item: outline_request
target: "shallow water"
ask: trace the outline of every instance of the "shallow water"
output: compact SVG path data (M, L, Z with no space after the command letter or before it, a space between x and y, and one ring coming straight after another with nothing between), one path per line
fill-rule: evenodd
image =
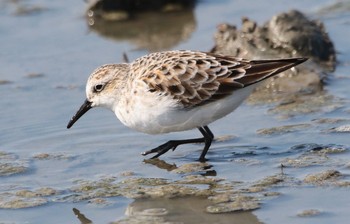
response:
M276 13L294 8L301 10L311 17L323 21L337 49L339 64L336 71L330 75L324 88L328 93L341 100L342 104L338 109L328 108L309 114L302 114L283 120L278 114L269 112L271 105L243 105L229 116L211 125L212 130L219 138L208 153L208 167L181 172L175 169L188 165L197 166L195 162L201 151L201 145L187 145L161 156L166 163L150 164L139 154L170 139L178 139L198 136L198 131L192 131L153 136L137 133L123 126L111 112L101 109L92 110L79 120L72 129L66 130L66 124L85 98L85 82L91 71L102 64L122 61L122 53L126 52L129 58L133 59L148 52L146 48L155 49L161 47L146 44L151 40L128 35L117 38L106 37L101 31L90 29L84 16L86 6L83 1L48 1L42 0L14 1L6 0L0 2L0 43L0 90L2 107L0 111L0 206L0 223L90 223L86 219L95 223L125 222L140 222L229 223L235 220L239 223L344 223L348 220L349 196L350 139L347 133L334 132L329 129L349 125L349 71L350 59L349 28L350 20L349 1L315 0L298 2L271 0L253 4L248 1L200 1L187 20L181 20L188 33L181 38L163 43L169 49L186 49L209 50L213 45L213 35L219 22L239 24L242 16L248 16L262 24ZM137 194L136 189L106 193L105 183L110 188L123 187L123 183L131 178L166 178L168 184L182 185L175 181L182 181L189 175L215 175L214 180L223 179L221 183L242 192L267 177L274 176L282 177L282 181L252 195L260 200L260 208L252 211L221 214L210 214L204 211L213 203L204 194L199 197L187 193L186 197L176 198L128 199L126 193ZM322 172L327 170L338 170L343 176L321 182L307 183L303 180L307 175ZM259 134L261 129L302 124L292 129L281 128L278 133ZM198 191L211 188L213 184L201 184L185 185L193 187ZM320 214L302 218L300 213L314 208ZM264 192L279 192L278 196L264 197ZM329 7L337 2L344 3L339 7ZM317 151L324 148L334 150L331 152ZM85 222L81 215L75 216L74 211L84 215ZM327 122L320 122L325 118L332 118ZM218 193L223 185L215 188ZM286 167L281 171L282 162ZM162 32L159 38L165 38ZM88 188L96 187L95 191Z

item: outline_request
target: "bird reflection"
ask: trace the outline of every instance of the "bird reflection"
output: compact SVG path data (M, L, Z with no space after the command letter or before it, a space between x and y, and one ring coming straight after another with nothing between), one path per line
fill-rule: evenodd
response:
M168 171L172 171L176 170L181 173L187 173L196 174L204 176L216 176L217 172L214 170L212 165L207 163L200 163L202 162L185 164L182 166L178 167L175 163L171 164L165 161L158 158L154 158L156 159L146 159L143 161L145 164L149 164L157 167L158 168L163 169ZM189 170L186 170L182 167L185 167Z
M96 32L104 37L113 39L117 41L128 41L135 45L139 49L145 49L152 52L169 49L190 38L196 27L196 23L194 13L194 1L171 1L180 3L171 5L163 3L152 8L146 5L132 5L133 0L128 5L122 4L111 3L111 1L97 1L97 3L91 5L87 11L87 20L90 30ZM157 1L147 1L148 4ZM124 2L122 1L114 1L117 2Z

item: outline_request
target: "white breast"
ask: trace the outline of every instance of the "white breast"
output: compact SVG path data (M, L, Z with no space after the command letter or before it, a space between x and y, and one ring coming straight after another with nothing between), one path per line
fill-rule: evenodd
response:
M189 109L180 108L176 101L167 96L158 96L149 93L137 94L129 97L129 103L122 102L117 105L114 111L119 120L125 125L138 131L150 134L157 134L180 131L188 130L207 125L212 122L225 116L230 113L240 105L250 94L254 88L255 85L253 85L234 92L234 94L225 98L200 106Z

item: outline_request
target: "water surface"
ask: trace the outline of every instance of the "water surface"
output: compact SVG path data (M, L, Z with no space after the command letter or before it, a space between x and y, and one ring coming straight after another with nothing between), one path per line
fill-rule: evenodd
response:
M348 220L349 196L348 188L327 184L320 186L301 182L307 175L333 169L341 172L346 182L350 164L350 139L347 133L329 133L328 129L348 124L349 108L349 85L350 45L348 40L350 19L348 1L317 0L296 2L273 0L252 3L248 1L200 1L187 20L181 20L188 33L175 41L171 35L165 45L151 47L147 44L150 40L133 33L114 39L97 30L90 29L84 14L86 6L84 1L49 1L41 0L15 1L5 0L0 3L0 43L0 91L1 97L0 124L0 164L17 168L19 173L0 177L0 198L1 204L16 197L41 205L30 208L12 209L0 209L0 223L82 223L73 212L73 207L94 223L108 223L113 221L133 219L137 213L129 211L142 211L154 208L166 208L167 214L162 221L190 223L229 223L233 220L244 220L248 223L344 223ZM271 105L243 105L233 113L211 125L212 131L219 137L230 135L226 140L215 143L208 154L210 169L226 182L231 184L237 182L252 183L268 176L281 175L280 165L290 159L297 159L313 150L313 144L325 147L343 148L344 152L326 155L327 160L303 167L291 165L283 170L283 175L294 180L283 185L277 185L271 189L281 195L263 200L260 209L254 211L212 215L204 212L208 202L202 198L135 200L120 196L103 198L108 202L102 204L90 199L83 200L72 197L72 189L82 181L97 181L112 178L117 182L123 180L128 172L132 177L153 178L164 178L170 181L181 180L186 175L172 172L144 162L140 153L171 139L191 138L199 135L198 131L192 131L151 136L135 132L123 126L111 112L101 109L93 109L77 122L71 130L66 129L67 122L85 99L85 84L89 73L101 64L122 62L122 53L126 52L131 60L147 53L149 49L193 49L207 51L214 45L213 36L218 24L224 22L239 24L242 16L248 16L261 24L276 14L291 9L299 9L311 17L323 21L338 52L339 65L334 73L330 74L325 87L325 91L344 102L340 108L299 115L288 119L280 119L279 115L268 112ZM188 145L168 153L162 157L168 164L178 166L194 163L201 150L202 145ZM292 132L267 136L256 133L260 129L293 124L309 124ZM321 214L310 217L299 217L298 213L309 209L317 209ZM343 119L339 122L320 123L316 121L324 118ZM56 190L51 195L41 196L43 187ZM25 190L38 193L35 197L23 196ZM335 3L342 3L341 7L329 7ZM162 32L160 38L168 38Z

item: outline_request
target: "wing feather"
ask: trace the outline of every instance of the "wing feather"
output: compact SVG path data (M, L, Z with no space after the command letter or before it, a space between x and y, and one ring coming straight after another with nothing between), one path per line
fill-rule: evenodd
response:
M224 97L234 94L234 91L259 82L288 69L307 60L303 58L282 59L272 60L253 60L251 61L233 57L209 53L188 51L170 51L154 53L136 60L133 64L135 72L141 72L140 76L143 82L149 87L149 91L172 96L181 103L183 107L192 107L198 105L205 104Z

